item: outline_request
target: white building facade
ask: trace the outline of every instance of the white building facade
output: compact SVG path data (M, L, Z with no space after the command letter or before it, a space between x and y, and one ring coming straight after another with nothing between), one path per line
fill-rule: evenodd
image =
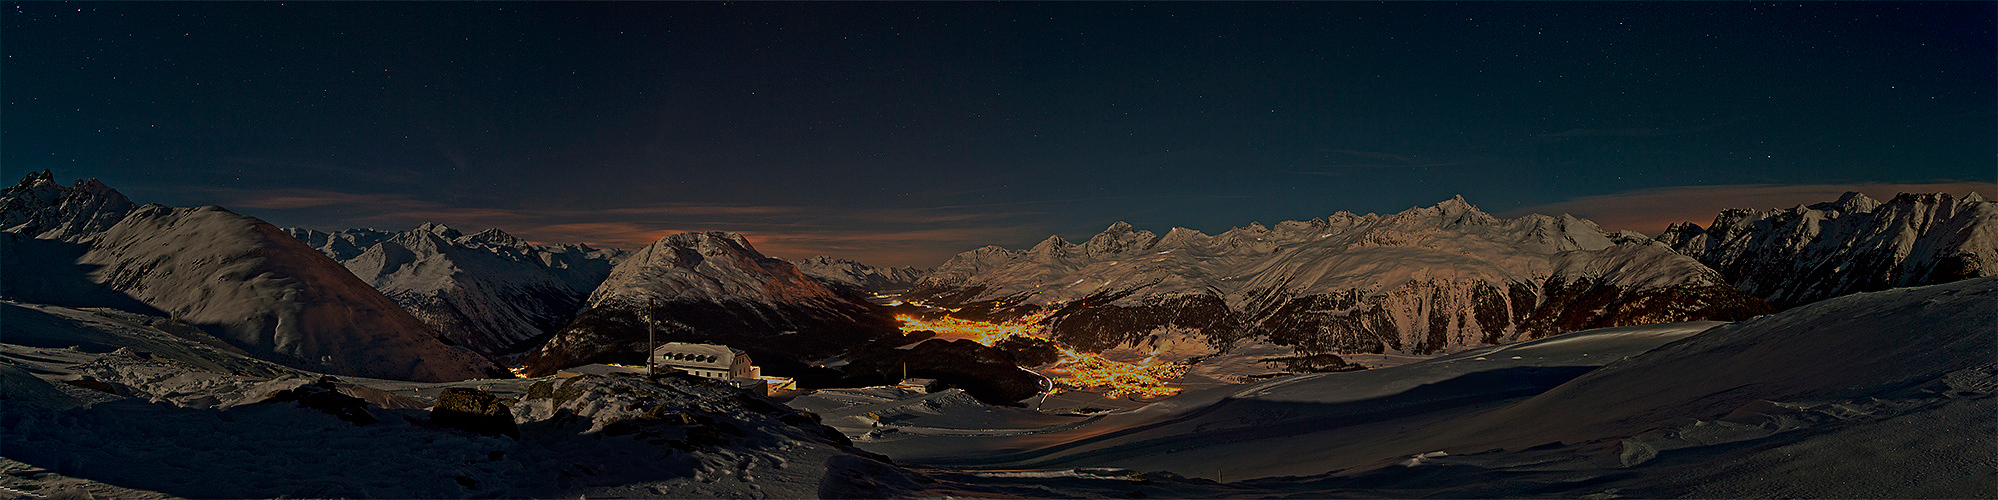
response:
M754 366L749 356L742 351L724 345L670 342L659 346L654 351L654 361L658 366L676 369L701 377L722 380L760 377L760 369Z

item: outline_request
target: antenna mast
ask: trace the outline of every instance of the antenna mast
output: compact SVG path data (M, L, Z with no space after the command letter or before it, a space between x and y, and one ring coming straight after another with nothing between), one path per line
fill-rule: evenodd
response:
M648 335L648 348L645 355L648 377L648 379L656 379L655 356L656 358L656 346L654 322L654 310L656 307L653 297L648 296L648 302L645 317L646 327Z

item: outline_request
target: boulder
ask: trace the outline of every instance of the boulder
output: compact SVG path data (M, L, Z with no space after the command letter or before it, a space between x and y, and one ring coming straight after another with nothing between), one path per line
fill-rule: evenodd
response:
M430 414L431 421L439 426L464 430L490 436L504 435L516 439L521 436L509 408L490 392L471 388L447 388L440 395Z

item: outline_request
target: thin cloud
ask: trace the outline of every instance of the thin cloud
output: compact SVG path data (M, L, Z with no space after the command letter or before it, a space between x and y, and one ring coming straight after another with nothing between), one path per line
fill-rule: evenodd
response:
M1378 160L1387 160L1396 163L1400 163L1405 164L1418 162L1412 156L1383 152L1366 151L1342 149L1322 150L1324 151L1340 155Z
M579 222L517 227L508 231L534 242L587 243L592 245L631 249L646 246L668 235L693 231L725 231L741 234L760 252L770 256L789 259L800 259L817 255L830 255L849 258L863 258L871 265L893 265L934 266L958 252L994 241L1011 241L1044 231L1035 227L1015 226L882 230L859 228L820 228L801 231L779 231L737 228L713 228L694 225L667 225L637 222Z
M1592 220L1608 230L1628 229L1651 235L1657 235L1672 223L1691 222L1705 226L1721 211L1732 208L1777 209L1837 200L1844 192L1856 191L1883 202L1902 192L1941 192L1959 196L1974 192L1987 196L1998 193L1998 182L1939 182L1916 184L1869 183L1841 184L1783 185L1766 184L1662 187L1586 197L1503 212L1503 216L1514 217L1531 213L1556 214L1565 213Z
M1435 166L1460 166L1466 162L1433 162L1433 164L1319 164L1319 168L1341 168L1341 170L1385 170L1385 168L1435 168ZM1343 176L1344 172L1325 172L1325 170L1293 170L1292 174L1307 174L1307 176Z
M1347 174L1337 170L1368 170L1430 168L1463 165L1464 161L1425 161L1416 156L1382 152L1340 149L1320 150L1328 154L1324 161L1311 167L1323 169L1335 169L1335 171L1311 170L1304 170L1289 172L1294 174L1338 176Z
M935 266L955 253L998 241L1028 239L1047 230L1017 223L1040 212L980 210L976 207L868 208L686 203L680 202L606 209L463 207L396 194L353 193L306 189L265 190L213 189L209 192L226 206L278 212L289 216L321 217L336 213L337 219L314 229L337 230L355 227L405 228L428 222L442 223L469 232L495 227L536 243L586 243L596 247L640 248L670 234L693 231L729 231L742 233L767 255L798 259L822 254L857 259L876 265Z
M1710 123L1695 127L1675 128L1625 128L1603 129L1579 128L1566 130L1561 132L1534 135L1534 137L1550 142L1556 142L1572 138L1599 137L1655 137L1679 135L1700 132L1717 128L1727 123L1727 121Z
M286 210L340 205L375 204L405 205L414 200L394 195L363 194L304 189L286 189L282 190L253 191L231 190L244 193L230 204L250 208Z
M805 207L790 206L760 205L691 204L677 203L657 206L616 208L601 211L605 213L625 215L678 216L689 215L769 215L801 212Z
M916 210L956 210L974 208L981 208L1054 204L1065 204L1086 202L1132 200L1185 199L1233 199L1256 198L1256 196L1242 195L1146 195L1144 196L1123 196L1024 201L981 204L949 205L926 207Z

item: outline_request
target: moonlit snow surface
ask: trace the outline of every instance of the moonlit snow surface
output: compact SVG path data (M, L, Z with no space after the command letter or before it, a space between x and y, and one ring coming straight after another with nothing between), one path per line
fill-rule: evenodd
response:
M1998 488L1993 392L1998 389L1998 341L1989 328L1998 322L1998 277L1855 295L1733 324L1667 325L1587 331L1385 369L1294 377L1235 389L1197 392L1044 436L1046 441L1004 447L983 443L955 465L1023 469L1113 467L1154 472L1160 480L1182 481L1188 496L1497 497L1530 495L1666 497L1990 497ZM946 463L946 455L908 439L900 449L878 443L862 444L895 456L928 452L927 461ZM1611 358L1600 368L1582 374L1584 356ZM1222 480L1219 485L1181 476Z
M1364 371L1296 376L1192 391L1128 411L1077 417L982 405L956 391L921 394L889 388L825 391L791 400L900 466L842 446L795 410L751 402L730 389L683 378L650 385L629 377L588 378L537 396L531 379L425 383L343 378L340 389L366 400L377 424L358 425L287 403L262 402L268 393L315 381L152 326L143 316L111 311L7 303L7 335L0 347L0 437L6 441L0 479L7 495L151 497L373 496L377 497L606 496L641 497L1129 497L1987 497L1998 490L1993 422L1998 365L1998 277L1854 295L1736 323L1688 323L1592 330ZM437 428L419 409L446 387L479 387L522 400L512 408L522 440ZM116 396L70 383L86 377L110 385ZM673 425L635 425L649 414L663 415ZM270 375L221 373L266 368Z
M148 325L146 317L115 311L4 303L6 342L0 344L0 489L4 497L239 498L287 496L421 498L494 497L572 497L795 498L815 496L832 458L852 454L795 411L749 400L731 386L672 376L655 385L630 377L587 377L554 383L553 395L529 393L536 379L424 383L341 377L334 383L341 393L363 400L375 423L360 425L291 403L266 401L272 393L314 383L321 376L253 360ZM424 409L447 387L478 387L511 399L521 439L482 435L433 425ZM68 383L87 380L114 391L114 395Z

